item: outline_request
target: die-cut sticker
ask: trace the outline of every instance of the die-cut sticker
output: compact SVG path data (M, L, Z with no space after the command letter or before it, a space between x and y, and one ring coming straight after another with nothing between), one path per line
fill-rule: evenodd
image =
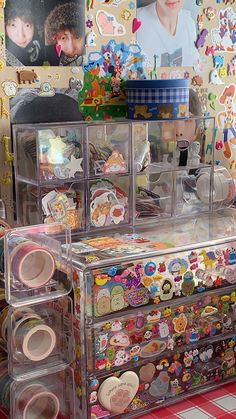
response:
M102 406L110 412L113 412L119 414L123 413L135 396L138 390L139 384L139 379L136 373L132 371L127 371L118 378L113 376L106 379L100 386L98 393L98 399Z
M209 362L213 355L213 348L211 345L205 348L201 348L201 350L199 352L199 357L201 361L206 363Z
M227 76L227 67L223 66L224 67L219 68L219 76L223 78Z
M171 279L167 278L166 278L162 280L160 286L160 298L163 302L164 301L172 299L174 292L175 286L174 288L174 283Z
M18 91L18 86L16 82L9 80L5 80L1 85L3 90L5 94L9 99L15 97Z
M208 20L213 20L215 18L216 14L216 9L210 6L206 8L203 11L206 16Z
M220 55L215 55L213 58L214 67L217 68L222 68L224 65L224 56Z
M111 346L120 347L126 347L130 345L130 343L129 336L126 334L122 332L117 332L110 338L110 342L109 342Z
M102 36L122 36L126 34L125 26L118 22L115 16L103 10L99 10L96 15L96 21L99 31Z
M135 33L136 33L141 26L142 24L142 22L136 18L134 18L132 24L132 32Z
M41 84L40 89L38 95L38 96L45 97L51 97L55 95L55 91L54 89L49 82L45 82Z
M215 50L214 51L214 46L207 46L205 51L205 55L210 56L210 55L214 56Z
M203 28L203 15L198 15L197 17L197 21L198 31L201 31Z
M163 352L166 348L166 343L163 341L156 339L151 341L141 348L140 355L143 358L147 358L152 357L158 355Z
M172 320L174 327L175 332L179 334L181 334L185 332L187 325L187 319L184 313L182 313L177 317L176 317Z
M154 364L150 363L147 364L141 367L141 369L139 371L139 376L142 381L147 382L151 382L154 376L156 369Z
M185 296L189 296L193 294L195 288L195 284L193 276L193 274L191 271L187 271L184 275L183 277L183 281L181 290L183 295Z
M98 291L96 298L96 310L98 314L99 315L103 315L108 314L111 310L111 298L110 291L107 289L102 289Z
M96 45L96 40L95 40L97 36L94 31L90 31L86 36L86 46L93 47L97 46Z
M161 371L159 374L159 375L152 383L149 390L150 395L154 397L158 397L165 396L167 393L169 389L169 386L170 378L167 372L165 371Z
M194 76L192 79L192 82L193 86L202 86L203 82L203 78L201 76L197 75L198 76Z
M204 47L205 42L209 32L208 31L207 29L202 29L200 33L197 37L197 39L195 43L196 48L199 48L197 49Z
M215 51L234 53L236 50L236 28L235 23L236 15L232 7L220 10L219 15L219 23L218 28L213 28L211 31L211 36Z
M128 21L131 17L131 13L128 9L124 9L121 14L121 17L126 21Z
M215 85L220 85L225 83L220 79L220 78L218 73L216 69L215 69L211 71L209 76L210 82L211 83Z

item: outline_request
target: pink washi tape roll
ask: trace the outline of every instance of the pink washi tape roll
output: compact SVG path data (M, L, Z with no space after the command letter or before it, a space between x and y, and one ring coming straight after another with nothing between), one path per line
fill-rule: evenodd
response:
M25 419L34 419L38 418L43 419L56 419L59 413L60 409L60 405L58 397L52 392L48 390L45 386L38 384L32 384L25 389L19 396L18 409L19 416Z
M28 288L38 288L48 283L54 274L55 270L55 262L54 257L49 250L42 247L36 243L28 240L24 238L18 237L17 240L17 245L12 252L11 257L11 267L13 275L17 279L22 283Z
M25 357L32 361L41 361L45 359L51 354L55 347L56 343L56 335L52 328L44 324L43 320L36 315L29 315L26 319L22 319L17 325L13 332L13 337L16 347L18 353L22 353Z

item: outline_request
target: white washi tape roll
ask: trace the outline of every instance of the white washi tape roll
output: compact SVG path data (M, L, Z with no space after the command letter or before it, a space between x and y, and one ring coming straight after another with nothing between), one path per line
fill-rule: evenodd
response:
M214 175L213 180L214 181L213 188L213 203L220 202L222 202L227 199L229 192L230 182L229 184L229 179L225 177L223 173L217 173L217 171ZM209 173L203 173L197 180L196 184L197 194L199 198L203 203L208 204L209 204L210 200L210 187L211 177Z
M28 318L17 326L16 330L14 332L14 337L17 348L29 359L33 361L39 361L43 360L49 356L55 348L56 342L56 335L52 328L44 324L42 320L34 317Z

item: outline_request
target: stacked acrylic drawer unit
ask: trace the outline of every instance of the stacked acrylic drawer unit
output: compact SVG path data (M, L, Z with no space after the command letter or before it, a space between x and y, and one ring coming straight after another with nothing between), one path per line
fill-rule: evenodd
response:
M1 388L0 404L9 411L9 417L16 419L30 418L55 419L59 417L67 419L75 418L74 379L74 374L70 365L74 359L74 341L72 300L68 295L71 291L72 281L71 248L70 228L60 223L52 225L40 225L13 229L6 233L5 240L5 285L6 307L1 313L1 347L6 348L8 355L8 368L1 368L0 384ZM58 235L67 245L67 251L63 258L61 244Z
M123 225L133 225L162 220L166 218L188 216L202 212L207 212L227 206L231 203L232 193L230 184L231 178L225 169L214 165L214 137L215 131L214 118L195 117L183 120L139 122L126 121L101 123L85 123L18 125L13 126L17 212L19 224L28 225L40 223L64 222L70 226L73 234L111 228L118 229Z
M131 127L129 123L116 123L87 125L82 123L81 124L53 125L18 126L13 127L14 137L14 148L16 159L16 175L17 207L18 221L24 225L42 222L48 224L52 222L64 222L71 226L72 232L84 231L130 223L130 212L131 168L130 164L131 154Z
M215 213L212 217L203 214L190 220L168 220L156 229L152 227L135 229L127 228L115 234L111 231L101 235L91 235L72 244L73 266L77 273L75 285L75 308L79 326L77 331L76 344L77 361L75 365L75 380L80 409L76 416L83 418L125 418L141 416L146 412L190 396L226 382L235 381L236 375L236 246L235 211L226 210L219 214Z

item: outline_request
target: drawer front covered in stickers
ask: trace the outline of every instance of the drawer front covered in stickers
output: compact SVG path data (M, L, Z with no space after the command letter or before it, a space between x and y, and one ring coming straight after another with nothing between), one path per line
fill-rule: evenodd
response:
M167 402L170 403L181 398L203 391L206 386L213 385L223 380L229 382L235 379L236 370L235 366L236 362L235 356L236 342L236 336L232 333L222 340L217 337L212 338L203 344L199 342L181 349L177 348L173 352L161 354L152 359L143 359L142 363L134 364L127 369L118 370L115 375L110 374L106 371L104 374L91 375L88 379L88 395L87 399L88 407L88 418L99 417L118 417L136 416L140 415L147 410L153 409Z
M155 306L134 310L130 313L122 316L118 315L112 317L105 321L94 324L93 328L87 330L87 363L89 372L113 371L125 365L125 369L146 361L153 360L161 354L170 355L176 350L182 351L186 346L192 348L197 344L202 344L217 337L226 337L233 332L236 332L236 298L235 287L231 285L223 289L187 298L183 301L171 301L168 307L165 302Z
M236 242L232 241L224 244L214 245L176 253L168 253L168 249L165 254L157 257L138 259L132 262L98 269L92 271L93 278L91 283L92 293L91 305L88 309L93 318L97 318L119 313L119 315L139 307L154 306L157 310L159 304L165 302L168 306L173 300L182 304L182 297L202 295L207 292L227 287L236 283ZM106 255L121 257L129 254L130 244L123 243L106 250ZM154 244L144 243L137 247L138 253L146 253L155 249Z

